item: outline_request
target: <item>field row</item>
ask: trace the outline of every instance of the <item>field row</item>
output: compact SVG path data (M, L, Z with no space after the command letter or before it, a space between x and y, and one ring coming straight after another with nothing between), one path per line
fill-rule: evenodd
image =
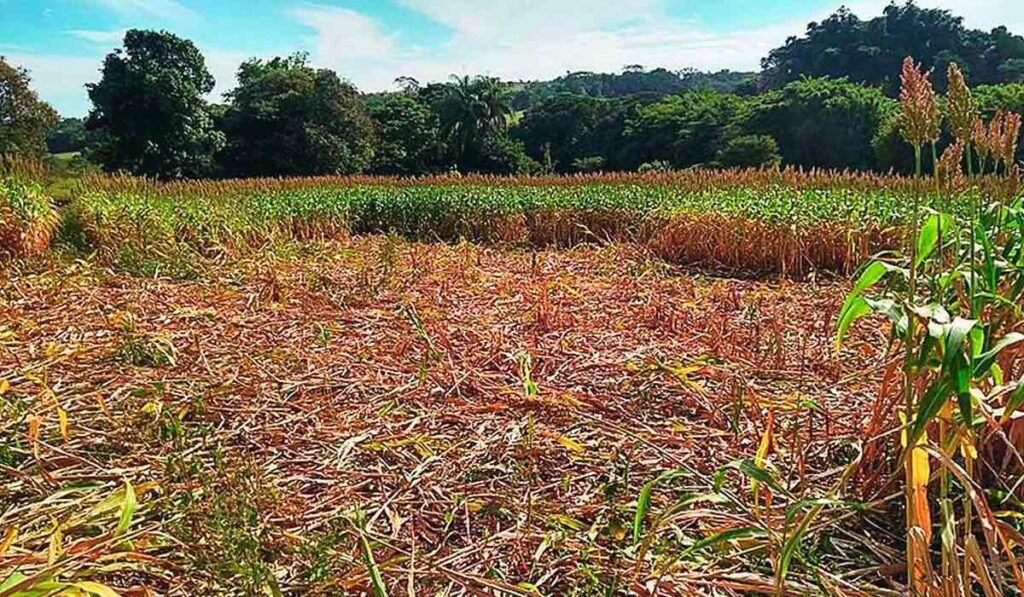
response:
M484 177L411 179L347 178L273 179L160 184L140 179L119 177L86 179L73 191L59 218L49 209L43 185L7 180L7 202L21 221L20 243L8 239L6 252L16 254L44 250L53 235L65 244L130 268L148 270L171 259L184 267L193 258L246 250L290 240L319 239L366 233L393 233L413 240L472 241L538 246L571 246L586 242L641 242L670 262L750 271L802 275L815 270L850 272L873 252L894 247L916 202L951 211L965 211L969 200L908 179L854 174L778 172L712 173L696 171L663 175L509 179ZM1013 197L1020 193L1018 180L983 181L984 192Z

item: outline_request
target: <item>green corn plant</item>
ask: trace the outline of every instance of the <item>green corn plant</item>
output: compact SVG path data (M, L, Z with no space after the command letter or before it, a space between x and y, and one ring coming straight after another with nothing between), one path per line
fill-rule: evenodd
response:
M902 453L906 500L907 582L913 594L973 594L974 578L986 593L1001 589L1003 578L987 569L1003 569L995 558L1000 551L1020 591L1024 592L1024 580L1005 527L998 525L975 480L974 467L985 428L995 434L1024 400L1024 380L1006 379L1021 367L1019 349L1023 342L1021 306L1024 288L1024 199L1005 203L970 189L971 214L959 221L954 214L927 211L921 221L913 220L908 250L891 258L873 260L864 266L838 316L837 347L855 320L875 312L890 320L893 338L902 343L905 402L900 415L903 426ZM903 78L910 81L901 97L908 122L918 123L904 130L904 136L915 148L923 142L920 110L930 110L929 103L920 101L922 75L908 58ZM941 565L938 575L933 572L930 549L932 526L928 490L932 478L930 460L940 461L939 490ZM959 530L954 505L949 498L953 476L963 496ZM981 556L974 527L979 526L990 551L987 564Z

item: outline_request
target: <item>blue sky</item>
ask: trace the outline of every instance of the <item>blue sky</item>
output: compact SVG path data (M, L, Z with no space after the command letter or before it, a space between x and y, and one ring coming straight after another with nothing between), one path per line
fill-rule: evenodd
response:
M761 56L791 35L802 33L807 21L823 19L840 5L839 0L598 0L125 0L0 0L0 55L30 70L40 95L65 115L85 115L89 106L83 85L96 81L102 57L118 45L125 29L134 28L166 29L197 42L219 84L212 100L233 86L235 69L243 59L307 51L315 65L329 67L368 92L391 88L397 76L412 76L422 81L443 80L452 74L488 74L510 79L550 78L574 70L617 71L626 64L703 69L756 69ZM964 17L968 26L987 29L1002 23L1024 34L1024 0L918 0L920 5L945 7ZM888 0L852 0L845 3L864 19L881 13Z

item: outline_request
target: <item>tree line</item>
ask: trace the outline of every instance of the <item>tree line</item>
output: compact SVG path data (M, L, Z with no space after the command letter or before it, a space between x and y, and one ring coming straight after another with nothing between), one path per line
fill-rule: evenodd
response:
M635 170L704 167L762 167L774 165L905 172L912 168L912 155L899 139L895 73L903 56L914 55L939 74L956 62L975 89L978 106L986 116L1001 108L1024 112L1024 39L1001 27L988 32L965 29L960 18L945 10L921 8L911 3L889 5L881 16L863 22L844 8L768 54L759 73L648 70L633 64L618 74L574 73L546 82L510 83L489 77L453 77L449 82L424 84L402 77L398 92L363 94L331 70L313 67L304 54L244 62L237 71L237 85L219 104L205 101L215 83L194 43L164 31L127 31L122 46L105 57L99 81L87 87L93 108L86 119L61 119L30 90L28 74L0 60L0 153L39 154L78 151L104 169L162 178L231 177L369 173L413 175L452 171L507 174Z

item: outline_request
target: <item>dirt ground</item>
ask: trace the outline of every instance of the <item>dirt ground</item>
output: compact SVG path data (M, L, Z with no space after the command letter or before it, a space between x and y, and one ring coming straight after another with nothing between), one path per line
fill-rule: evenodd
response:
M31 572L52 564L52 527L93 506L129 479L139 494L130 557L94 577L132 592L199 594L221 592L370 593L376 573L390 594L603 594L626 593L699 594L758 586L772 572L753 555L662 564L712 530L740 525L739 516L706 513L651 530L651 518L681 495L713 483L715 471L731 462L754 459L767 440L766 462L793 496L811 495L833 482L869 426L884 362L884 339L861 332L837 355L832 325L845 291L837 281L736 280L672 268L628 245L533 252L468 245L415 244L379 236L266 252L206 268L192 279L139 278L80 261L19 267L0 286L0 395L0 527L20 529L0 567ZM82 574L107 560L76 544L105 532L87 525L69 525L58 546L70 573ZM640 488L666 470L685 468L687 475L655 489L640 538L632 529Z

